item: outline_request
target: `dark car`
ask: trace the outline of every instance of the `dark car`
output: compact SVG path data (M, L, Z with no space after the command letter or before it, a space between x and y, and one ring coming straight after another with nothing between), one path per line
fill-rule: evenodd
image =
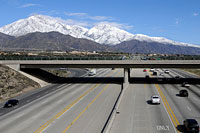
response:
M157 72L153 72L153 75L157 75Z
M148 75L146 75L145 78L148 79L151 77Z
M179 96L188 97L188 91L186 90L180 90L179 92Z
M199 133L199 127L198 122L194 119L187 119L185 120L184 120L183 124L185 127L187 131L187 132L198 133Z
M180 79L180 76L175 76L175 79L178 79L176 80Z
M4 108L6 108L14 106L19 104L19 101L15 99L11 99L9 100L5 103Z

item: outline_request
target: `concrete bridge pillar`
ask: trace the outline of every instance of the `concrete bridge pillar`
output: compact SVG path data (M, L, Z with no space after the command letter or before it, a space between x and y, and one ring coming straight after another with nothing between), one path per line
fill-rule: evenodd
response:
M126 89L127 88L129 84L130 72L130 68L124 68L124 79L123 88Z

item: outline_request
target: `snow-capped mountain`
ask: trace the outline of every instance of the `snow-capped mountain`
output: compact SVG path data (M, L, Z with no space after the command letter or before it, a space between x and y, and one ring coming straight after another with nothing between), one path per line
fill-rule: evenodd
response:
M122 42L128 40L133 37L133 35L127 32L111 26L107 24L98 24L93 27L94 28L88 29L80 26L74 25L67 25L64 20L59 19L48 16L42 15L35 15L29 17L25 19L22 19L10 24L0 28L0 32L13 36L21 36L29 33L38 32L47 32L56 31L66 35L70 35L76 38L83 38L95 41L96 42L103 44L117 44Z
M38 32L47 32L56 31L66 35L70 35L77 38L88 38L84 36L84 33L89 30L88 29L75 25L71 26L66 24L60 20L59 19L48 16L40 15L35 15L24 19L22 19L10 24L0 28L0 32L10 35L15 36L21 36L29 33Z
M25 19L22 19L8 25L4 26L0 28L0 32L13 36L20 36L35 32L49 32L54 31L59 32L66 35L70 35L76 38L83 38L91 40L101 44L105 44L114 45L121 43L125 41L134 40L149 42L154 42L164 44L180 45L181 46L199 47L200 49L200 46L179 42L174 41L161 37L151 37L146 35L140 34L134 34L136 35L127 32L123 30L105 23L100 23L89 29L76 25L69 25L65 23L65 21L60 19L48 16L42 15L35 15L29 17Z
M141 34L137 34L131 39L140 40L138 41L153 42L165 44L170 44L183 46L196 47L200 48L200 46L186 43L180 42L178 42L171 40L161 37L152 37L145 35Z
M97 42L101 44L108 44L113 45L121 43L121 42L129 40L133 38L134 36L134 35L127 32L118 28L112 26L108 24L100 23L96 25L92 28L88 30L85 34L85 36L86 36Z

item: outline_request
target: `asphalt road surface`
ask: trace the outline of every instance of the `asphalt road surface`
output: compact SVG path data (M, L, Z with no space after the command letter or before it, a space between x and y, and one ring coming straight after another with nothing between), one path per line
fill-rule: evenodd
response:
M77 84L68 85L70 84L63 84L59 86L54 86L55 91L49 93L43 96L42 95L37 99L33 101L26 101L30 103L19 107L18 106L10 112L0 117L1 124L0 125L0 133L27 133L46 132L50 133L65 132L75 132L73 133L82 132L90 132L92 133L97 132L101 132L105 124L116 100L120 92L121 88L121 84L99 84L91 83L93 84L85 83ZM100 77L117 77L122 76L123 70L99 69L98 68L96 76L91 78Z
M0 133L40 133L38 132L53 133L65 132L74 133L97 133L102 132L106 124L110 124L109 133L159 133L166 132L170 133L177 132L184 132L184 129L182 125L183 120L187 118L193 118L197 120L200 125L200 84L191 85L189 88L182 87L181 84L163 84L145 83L145 75L150 75L150 77L156 78L150 71L143 72L143 69L133 69L131 73L131 77L138 78L143 78L144 83L132 83L124 91L117 113L111 123L106 123L110 115L122 88L121 83L113 83L114 80L121 81L115 78L118 77L123 77L123 69L117 69L113 70L109 69L98 69L96 75L91 77L84 77L88 80L82 83L65 83L49 86L50 90L54 88L54 91L45 91L42 93L36 93L38 95L30 94L24 98L29 97L22 102L17 106L11 109L11 111L0 108L4 111L0 118ZM197 78L195 75L187 73L181 70L170 69L170 74L164 74L163 78L172 78L178 75L182 78ZM153 94L159 95L161 99L161 105L155 105L151 104L150 99ZM189 97L180 97L177 95L181 89L187 89L189 93ZM158 74L159 74L165 71L162 69L157 69ZM108 77L114 77L112 78L106 78ZM5 111L9 111L6 114ZM36 99L31 99L33 97Z
M192 118L197 120L200 125L200 85L192 85L188 88L182 87L181 84L148 84L130 84L128 88L125 92L121 103L118 112L119 112L116 116L110 130L111 133L123 133L121 132L128 133L154 133L167 132L171 133L176 132L186 132L182 125L184 119L188 118ZM164 74L163 79L164 77L168 78L178 75L182 78L197 78L197 76L187 73L181 70L168 70L171 72L168 74ZM157 77L152 75L152 72L143 72L143 69L136 69L132 71L132 77L143 77L148 74L152 77ZM162 101L160 105L152 105L149 100L151 96L156 94L160 96ZM177 95L181 89L187 89L189 93L189 97L180 97ZM158 75L165 70L157 69Z

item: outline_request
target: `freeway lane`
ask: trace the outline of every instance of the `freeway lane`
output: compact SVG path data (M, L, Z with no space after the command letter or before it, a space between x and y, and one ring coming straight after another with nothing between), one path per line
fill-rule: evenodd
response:
M121 88L120 84L97 84L85 83L87 84L78 83L70 86L66 84L62 84L59 90L42 97L5 115L0 117L1 124L0 125L0 132L5 133L9 133L13 132L22 133L45 132L49 133L66 132L75 133L79 132L88 133L96 133L101 132L120 92ZM195 118L200 124L200 89L199 85L192 85L188 88L189 94L188 98L176 96L180 90L184 88L179 84L161 84L157 85L153 84L144 84L130 84L128 88L125 92L110 131L112 133L119 133L123 132L128 133L144 133L148 132L153 133L168 132L170 133L182 131L182 127L180 125L185 118ZM123 71L119 69L112 70L108 69L100 69L97 73L96 77L122 77ZM150 97L155 94L159 94L162 99L161 105L152 105L149 101ZM143 69L133 69L131 77L143 77L149 72L143 72ZM184 72L177 73L170 69L170 74L164 74L164 77L169 78L178 75L183 75L181 77L192 76ZM158 74L164 70L158 69Z
M166 131L172 133L170 132L175 132L175 130L171 122L163 104L159 105L152 105L149 100L152 95L158 94L158 92L154 84L130 84L128 88L125 92L124 96L120 105L119 112L120 112L116 117L110 131L112 133L119 133L123 132L128 133L156 133ZM132 71L132 73L134 77L143 77L147 74L142 72L142 69L137 69Z
M16 99L20 100L20 104L17 106L13 108L3 108L4 103L1 103L0 106L0 116L2 116L10 112L27 104L35 100L36 100L41 97L45 96L50 93L52 93L56 91L59 91L61 87L62 89L63 84L54 84L50 85L34 90L31 91L22 95L15 97ZM79 77L85 75L83 74L87 74L87 71L83 69L70 69L69 71L71 72L70 77ZM64 85L66 86L65 83ZM70 86L69 84L68 86Z
M26 133L37 131L52 132L60 132L64 130L82 111L105 87L108 84L75 84L71 86L64 85L62 87L61 91L56 92L50 95L40 98L34 102L22 107L15 110L11 112L4 116L0 117L1 124L0 127L0 131L4 133L4 132L9 133L13 132ZM85 131L93 131L97 132L101 131L104 125L107 118L110 113L116 99L119 94L122 85L109 85L104 91L94 102L83 115L79 118L77 122L73 124L69 130L73 132L76 130L81 131L85 128ZM101 71L103 72L96 75L100 77L105 77L109 74L110 76L115 75L119 73L122 74L122 71L118 70L112 71L110 69L106 69ZM41 128L40 128L41 125L46 125ZM98 120L95 124L94 120ZM80 126L80 129L75 127Z
M119 112L116 117L113 123L110 132L113 133L118 133L122 132L131 133L136 133L140 132L141 133L150 132L154 133L159 132L182 132L184 129L182 125L183 120L187 118L192 118L197 120L200 125L200 89L199 85L191 85L191 87L187 88L182 87L181 84L161 84L157 85L151 84L131 84L128 89L127 89L120 105ZM162 104L157 106L151 105L145 102L148 101L153 94L157 94L162 95ZM168 78L170 77L174 77L177 75L182 75L183 78L191 78L192 75L182 71L178 70L170 70L170 74L164 74L164 77ZM149 72L142 72L143 69L134 69L132 73L132 77L144 77ZM181 97L177 96L177 95L181 89L187 89L189 92L189 98ZM159 69L158 72L164 72L164 70ZM164 101L165 97L166 99L165 104ZM168 108L167 103L169 106ZM157 76L152 76L155 77Z
M188 88L183 87L179 84L170 85L165 84L167 85L161 85L164 91L164 93L167 97L168 101L181 124L182 124L183 120L186 119L191 118L196 119L200 124L200 87L197 85L192 85ZM189 97L188 98L182 97L177 96L177 95L181 89L187 89L189 93ZM191 75L185 72L183 72L178 74L186 75L184 74L188 75L186 76ZM172 72L171 76L175 76L177 74L173 73ZM184 76L182 77L186 77L186 78L188 77Z

